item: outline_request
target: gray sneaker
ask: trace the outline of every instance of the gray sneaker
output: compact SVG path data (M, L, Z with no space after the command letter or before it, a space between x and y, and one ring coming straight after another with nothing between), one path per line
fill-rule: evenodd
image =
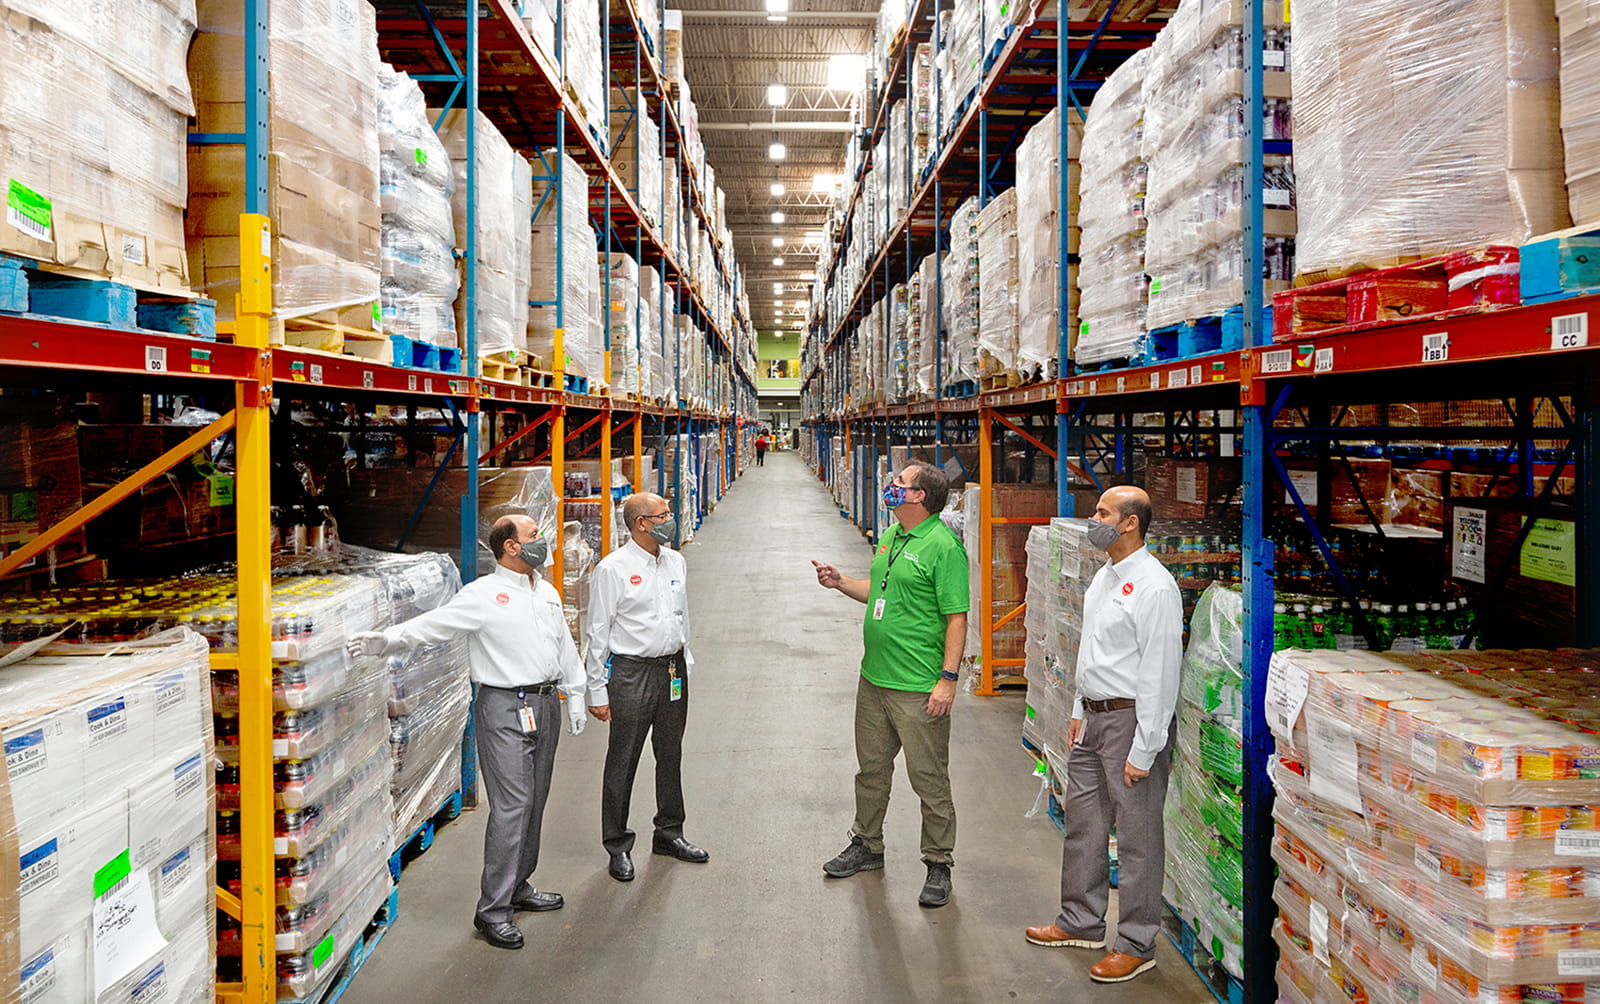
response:
M859 837L852 837L851 843L837 856L824 864L823 869L828 876L836 878L844 878L852 876L862 871L883 869L884 865L884 854L870 852Z
M952 890L951 870L949 865L936 862L926 862L928 871L926 880L918 900L920 906L928 908L942 907L948 903Z

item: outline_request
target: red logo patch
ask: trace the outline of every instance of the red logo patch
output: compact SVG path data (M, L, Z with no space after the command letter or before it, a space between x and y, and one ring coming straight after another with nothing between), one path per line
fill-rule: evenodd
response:
M642 576L635 574L630 577L630 584L636 586L642 584Z
M1134 585L1132 582L1128 582L1123 585L1122 592L1124 596L1128 596L1132 594L1134 590Z
M495 598L496 602L501 605L507 605L510 600L509 594L503 593L498 593Z

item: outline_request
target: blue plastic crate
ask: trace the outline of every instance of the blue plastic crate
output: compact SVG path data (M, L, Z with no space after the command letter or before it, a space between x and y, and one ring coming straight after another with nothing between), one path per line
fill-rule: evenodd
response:
M1520 290L1523 301L1527 303L1549 302L1600 289L1600 228L1550 235L1522 246L1520 250Z
M35 314L107 325L115 328L132 329L137 326L137 292L131 287L107 280L92 280L58 276L34 271L29 277L29 310Z
M216 301L208 299L187 299L161 298L139 303L137 309L138 327L145 329L211 340L216 340Z

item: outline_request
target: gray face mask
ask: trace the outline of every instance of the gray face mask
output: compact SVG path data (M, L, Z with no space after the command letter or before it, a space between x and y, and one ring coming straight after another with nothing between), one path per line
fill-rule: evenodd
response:
M547 540L541 537L529 542L523 543L518 557L533 570L538 571L544 567L549 555L549 545Z
M676 536L678 524L675 516L669 516L667 519L653 526L648 532L649 536L661 544L671 544Z
M1121 535L1117 529L1115 524L1105 523L1090 519L1086 531L1087 538L1091 546L1102 551L1108 550Z

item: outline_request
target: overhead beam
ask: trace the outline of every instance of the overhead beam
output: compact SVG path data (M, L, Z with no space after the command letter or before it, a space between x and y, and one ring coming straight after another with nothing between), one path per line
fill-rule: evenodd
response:
M772 16L786 18L788 22L807 21L869 22L876 23L879 19L879 12L849 11L788 11ZM684 10L680 13L685 20L724 21L768 21L770 15L764 10Z
M702 122L698 125L701 132L716 131L739 132L807 132L852 133L858 130L853 122Z

